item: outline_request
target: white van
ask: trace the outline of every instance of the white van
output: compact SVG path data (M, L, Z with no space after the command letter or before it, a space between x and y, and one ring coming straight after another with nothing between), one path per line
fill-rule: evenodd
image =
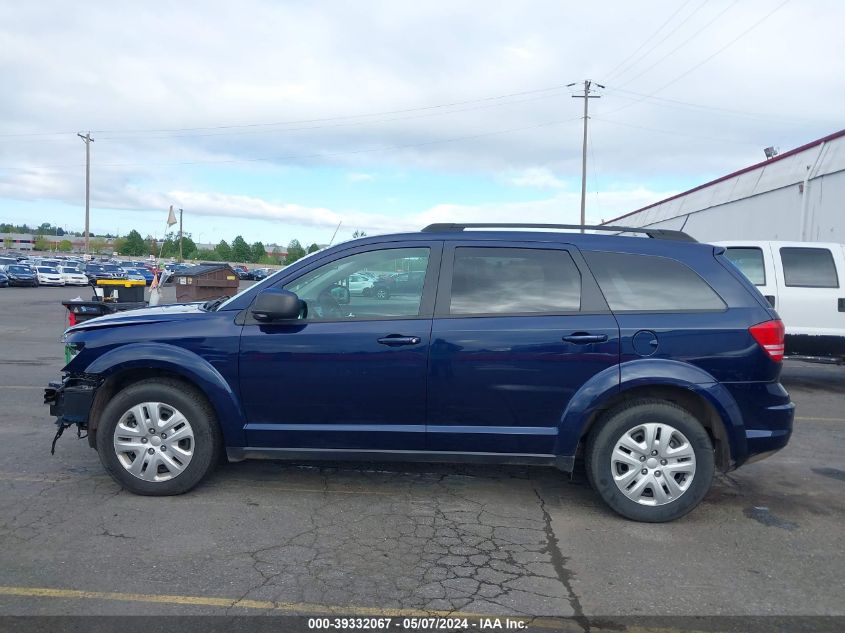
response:
M727 241L714 244L725 247L727 256L761 292L777 310L786 327L786 355L820 361L845 363L845 245L836 243L769 241Z

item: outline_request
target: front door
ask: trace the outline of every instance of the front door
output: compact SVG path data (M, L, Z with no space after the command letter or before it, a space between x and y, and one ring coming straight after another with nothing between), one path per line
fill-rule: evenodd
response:
M246 436L248 446L284 449L420 450L424 448L426 377L434 293L439 263L440 244L413 242L353 249L335 257L328 263L317 261L294 279L279 282L295 293L308 305L305 317L289 323L244 325L240 353L240 386L247 419ZM350 278L364 271L377 278L412 271L425 275L425 285L379 299L371 293L350 293Z
M469 242L445 248L433 330L429 382L428 442L430 450L475 453L505 453L531 455L554 455L563 413L574 393L600 371L614 371L619 359L619 329L588 270L583 273L575 261L584 262L577 251L557 244L505 247Z

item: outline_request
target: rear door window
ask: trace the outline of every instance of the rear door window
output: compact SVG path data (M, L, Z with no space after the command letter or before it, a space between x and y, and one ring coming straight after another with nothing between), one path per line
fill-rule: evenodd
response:
M584 255L612 311L675 312L724 310L726 305L716 292L694 270L677 260L665 257L635 254L583 251Z
M838 276L832 254L829 249L821 248L789 247L781 247L780 252L784 274L785 285L789 287L832 288L839 288Z
M449 309L451 315L557 314L580 311L581 303L581 275L570 254L566 250L550 249L475 247L459 247L455 250Z
M757 286L766 286L766 279L764 257L762 249L755 247L727 247L725 255L748 279L753 284Z

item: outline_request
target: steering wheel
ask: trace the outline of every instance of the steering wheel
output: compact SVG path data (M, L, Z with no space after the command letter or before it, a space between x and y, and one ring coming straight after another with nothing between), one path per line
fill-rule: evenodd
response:
M330 292L335 286L330 286L323 289L318 295L315 308L319 317L324 318L331 318L344 316L340 305L336 299Z

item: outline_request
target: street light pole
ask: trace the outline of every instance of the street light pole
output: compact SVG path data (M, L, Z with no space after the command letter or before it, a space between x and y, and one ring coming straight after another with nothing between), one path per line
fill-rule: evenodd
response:
M90 143L94 141L89 130L84 136L80 133L76 134L85 142L86 148L86 188L85 211L85 254L90 254L89 243L90 232L89 227L90 205Z

